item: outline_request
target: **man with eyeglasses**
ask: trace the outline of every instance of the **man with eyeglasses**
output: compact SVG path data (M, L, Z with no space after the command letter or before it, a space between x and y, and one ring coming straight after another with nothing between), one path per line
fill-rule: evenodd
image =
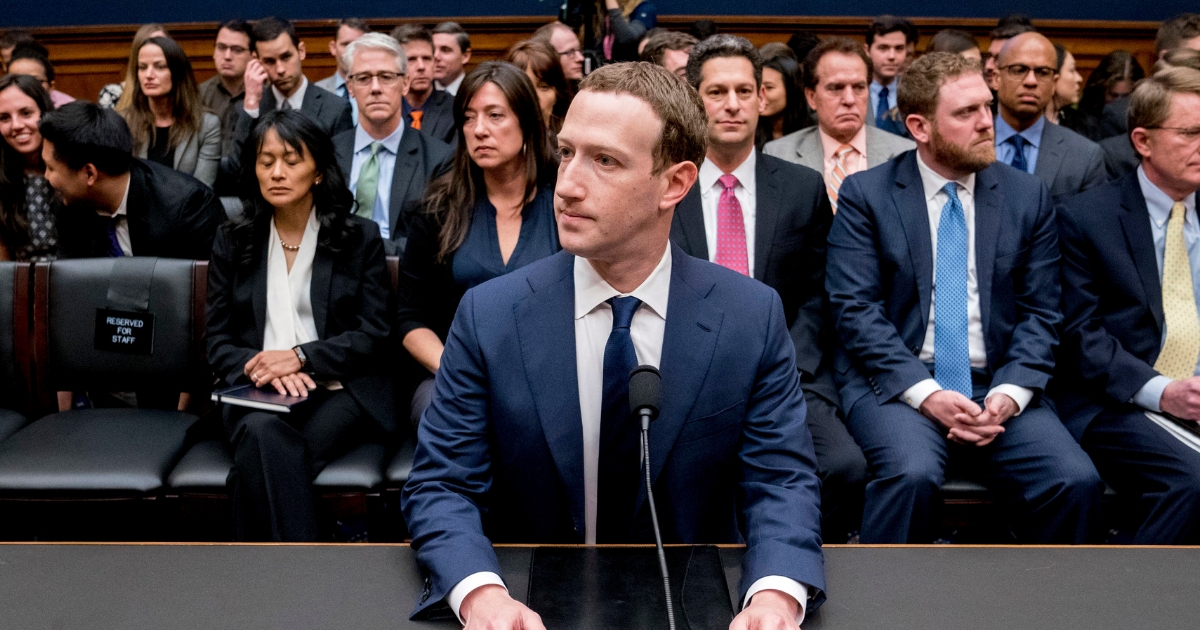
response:
M403 253L408 231L407 215L422 197L427 183L451 158L452 148L443 142L414 130L406 131L403 122L403 104L408 85L406 52L394 38L380 33L367 33L349 44L340 62L348 71L346 83L358 106L358 126L333 137L336 159L356 199L356 213L379 224L387 255L399 255Z
M213 59L218 74L198 85L202 104L221 119L222 155L226 155L231 149L240 106L244 99L245 88L244 79L245 71L252 54L252 27L244 20L234 19L220 25L214 46Z
M1200 224L1197 219L1196 192L1200 187L1200 70L1175 66L1142 81L1131 95L1129 109L1130 138L1141 160L1136 171L1067 200L1058 210L1063 285L1062 310L1065 316L1055 398L1065 426L1089 454L1106 481L1121 495L1137 497L1132 521L1137 524L1129 542L1137 544L1195 544L1200 541L1200 453L1172 436L1172 417L1194 428L1200 417L1200 254Z
M578 81L582 79L584 74L584 56L582 52L582 46L575 31L562 22L554 21L539 28L534 34L534 39L547 41L553 46L558 54L565 78L571 81Z
M1101 184L1107 180L1103 152L1099 145L1060 125L1049 123L1044 117L1046 106L1054 95L1057 76L1057 55L1053 45L1047 38L1035 31L1016 35L1006 43L997 57L997 94L999 105L995 125L996 159L1018 169L1038 176L1049 188L1052 198L1059 198L1077 193Z

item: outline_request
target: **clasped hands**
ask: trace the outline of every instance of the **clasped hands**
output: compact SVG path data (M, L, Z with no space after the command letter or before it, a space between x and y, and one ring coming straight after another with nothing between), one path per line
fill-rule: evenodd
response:
M1006 394L996 393L987 399L983 408L959 392L948 390L940 390L927 397L920 407L920 413L949 429L947 438L956 443L981 447L990 443L1005 430L1002 424L1017 413L1019 409L1015 401Z
M309 391L316 388L316 384L308 374L300 372L302 365L294 350L271 350L260 352L247 362L243 370L256 387L272 386L279 394L303 397L307 397Z

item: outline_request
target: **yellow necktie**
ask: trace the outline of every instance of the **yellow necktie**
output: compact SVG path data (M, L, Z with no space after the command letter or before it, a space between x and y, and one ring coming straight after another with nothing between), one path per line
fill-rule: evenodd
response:
M1159 373L1176 380L1182 380L1193 376L1200 353L1200 316L1197 311L1190 265L1183 234L1185 206L1178 202L1173 205L1168 223L1164 257L1162 289L1162 301L1167 333L1165 342L1154 366Z

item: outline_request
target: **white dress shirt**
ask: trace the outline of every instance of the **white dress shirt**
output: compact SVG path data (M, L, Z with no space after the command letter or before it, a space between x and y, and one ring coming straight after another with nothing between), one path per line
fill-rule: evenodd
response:
M970 364L972 368L987 368L987 358L981 314L976 259L975 234L975 208L974 189L976 178L974 173L956 181L958 196L964 212L968 242L968 340ZM934 363L935 338L937 232L943 208L950 198L942 189L950 181L929 168L918 153L917 160L925 196L930 226L934 273L927 330L919 357L923 362ZM927 397L942 388L932 377L916 383L904 392L903 398L906 403L918 410ZM997 393L1006 394L1018 404L1018 416L1032 399L1033 392L1026 388L1008 384L1002 384L990 389L987 398Z
M122 200L117 209L114 213L110 214L97 210L97 214L106 218L116 218L116 226L115 230L119 246L125 256L133 256L133 252L128 227L127 208L131 177L127 181Z
M585 506L585 543L591 545L596 544L597 499L599 447L603 394L603 365L605 348L612 329L612 308L606 301L614 297L633 296L642 301L631 322L630 333L639 365L659 366L666 322L672 264L672 256L669 243L660 261L644 282L629 294L622 294L606 282L585 258L576 257L574 264L574 324L577 362L577 374L583 432L583 451ZM748 605L754 595L763 590L777 590L792 596L800 605L797 623L802 622L808 595L808 587L784 576L767 576L755 581L748 590L743 605ZM471 575L458 583L447 596L447 602L458 617L462 600L474 589L487 584L503 585L501 578L493 572L480 572Z
M750 276L754 277L756 209L756 159L757 150L753 150L742 164L731 173L739 182L734 188L734 195L741 206L746 240L748 271ZM725 174L711 160L705 159L700 167L698 176L709 261L715 263L717 251L717 216L719 200L724 188L718 179Z
M398 151L405 125L400 123L393 133L379 141L381 145L378 155L380 169L375 202L371 218L380 228L382 239L390 239L390 223L389 204L393 178ZM355 133L355 139L349 187L351 192L355 193L361 168L370 156L370 145L377 141L365 131L362 126L357 126Z
M298 345L318 339L311 303L311 281L319 228L314 210L309 215L308 221L291 269L287 268L285 253L273 218L270 223L270 241L268 245L266 314L263 337L263 350L289 350Z
M289 97L285 98L281 92L272 84L271 89L275 98L277 110L282 109L285 101L289 103L294 111L300 111L303 103L304 97L308 88L308 81L306 77L302 76L301 84L297 90ZM252 118L258 118L260 114L260 107L253 109L245 109L245 112Z
M435 81L435 85L436 89L443 90L455 96L456 96L459 89L465 77L465 71L460 73L456 79L449 84L444 86L439 82Z

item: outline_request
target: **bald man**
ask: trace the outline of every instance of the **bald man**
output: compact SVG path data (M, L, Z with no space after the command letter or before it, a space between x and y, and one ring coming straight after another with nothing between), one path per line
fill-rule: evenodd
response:
M996 159L1038 177L1049 187L1052 198L1059 199L1088 189L1107 181L1103 151L1099 145L1064 127L1047 121L1043 114L1054 93L1058 76L1056 52L1052 43L1040 33L1029 32L1018 35L1007 41L997 57L997 97L999 102L998 115L995 122Z

